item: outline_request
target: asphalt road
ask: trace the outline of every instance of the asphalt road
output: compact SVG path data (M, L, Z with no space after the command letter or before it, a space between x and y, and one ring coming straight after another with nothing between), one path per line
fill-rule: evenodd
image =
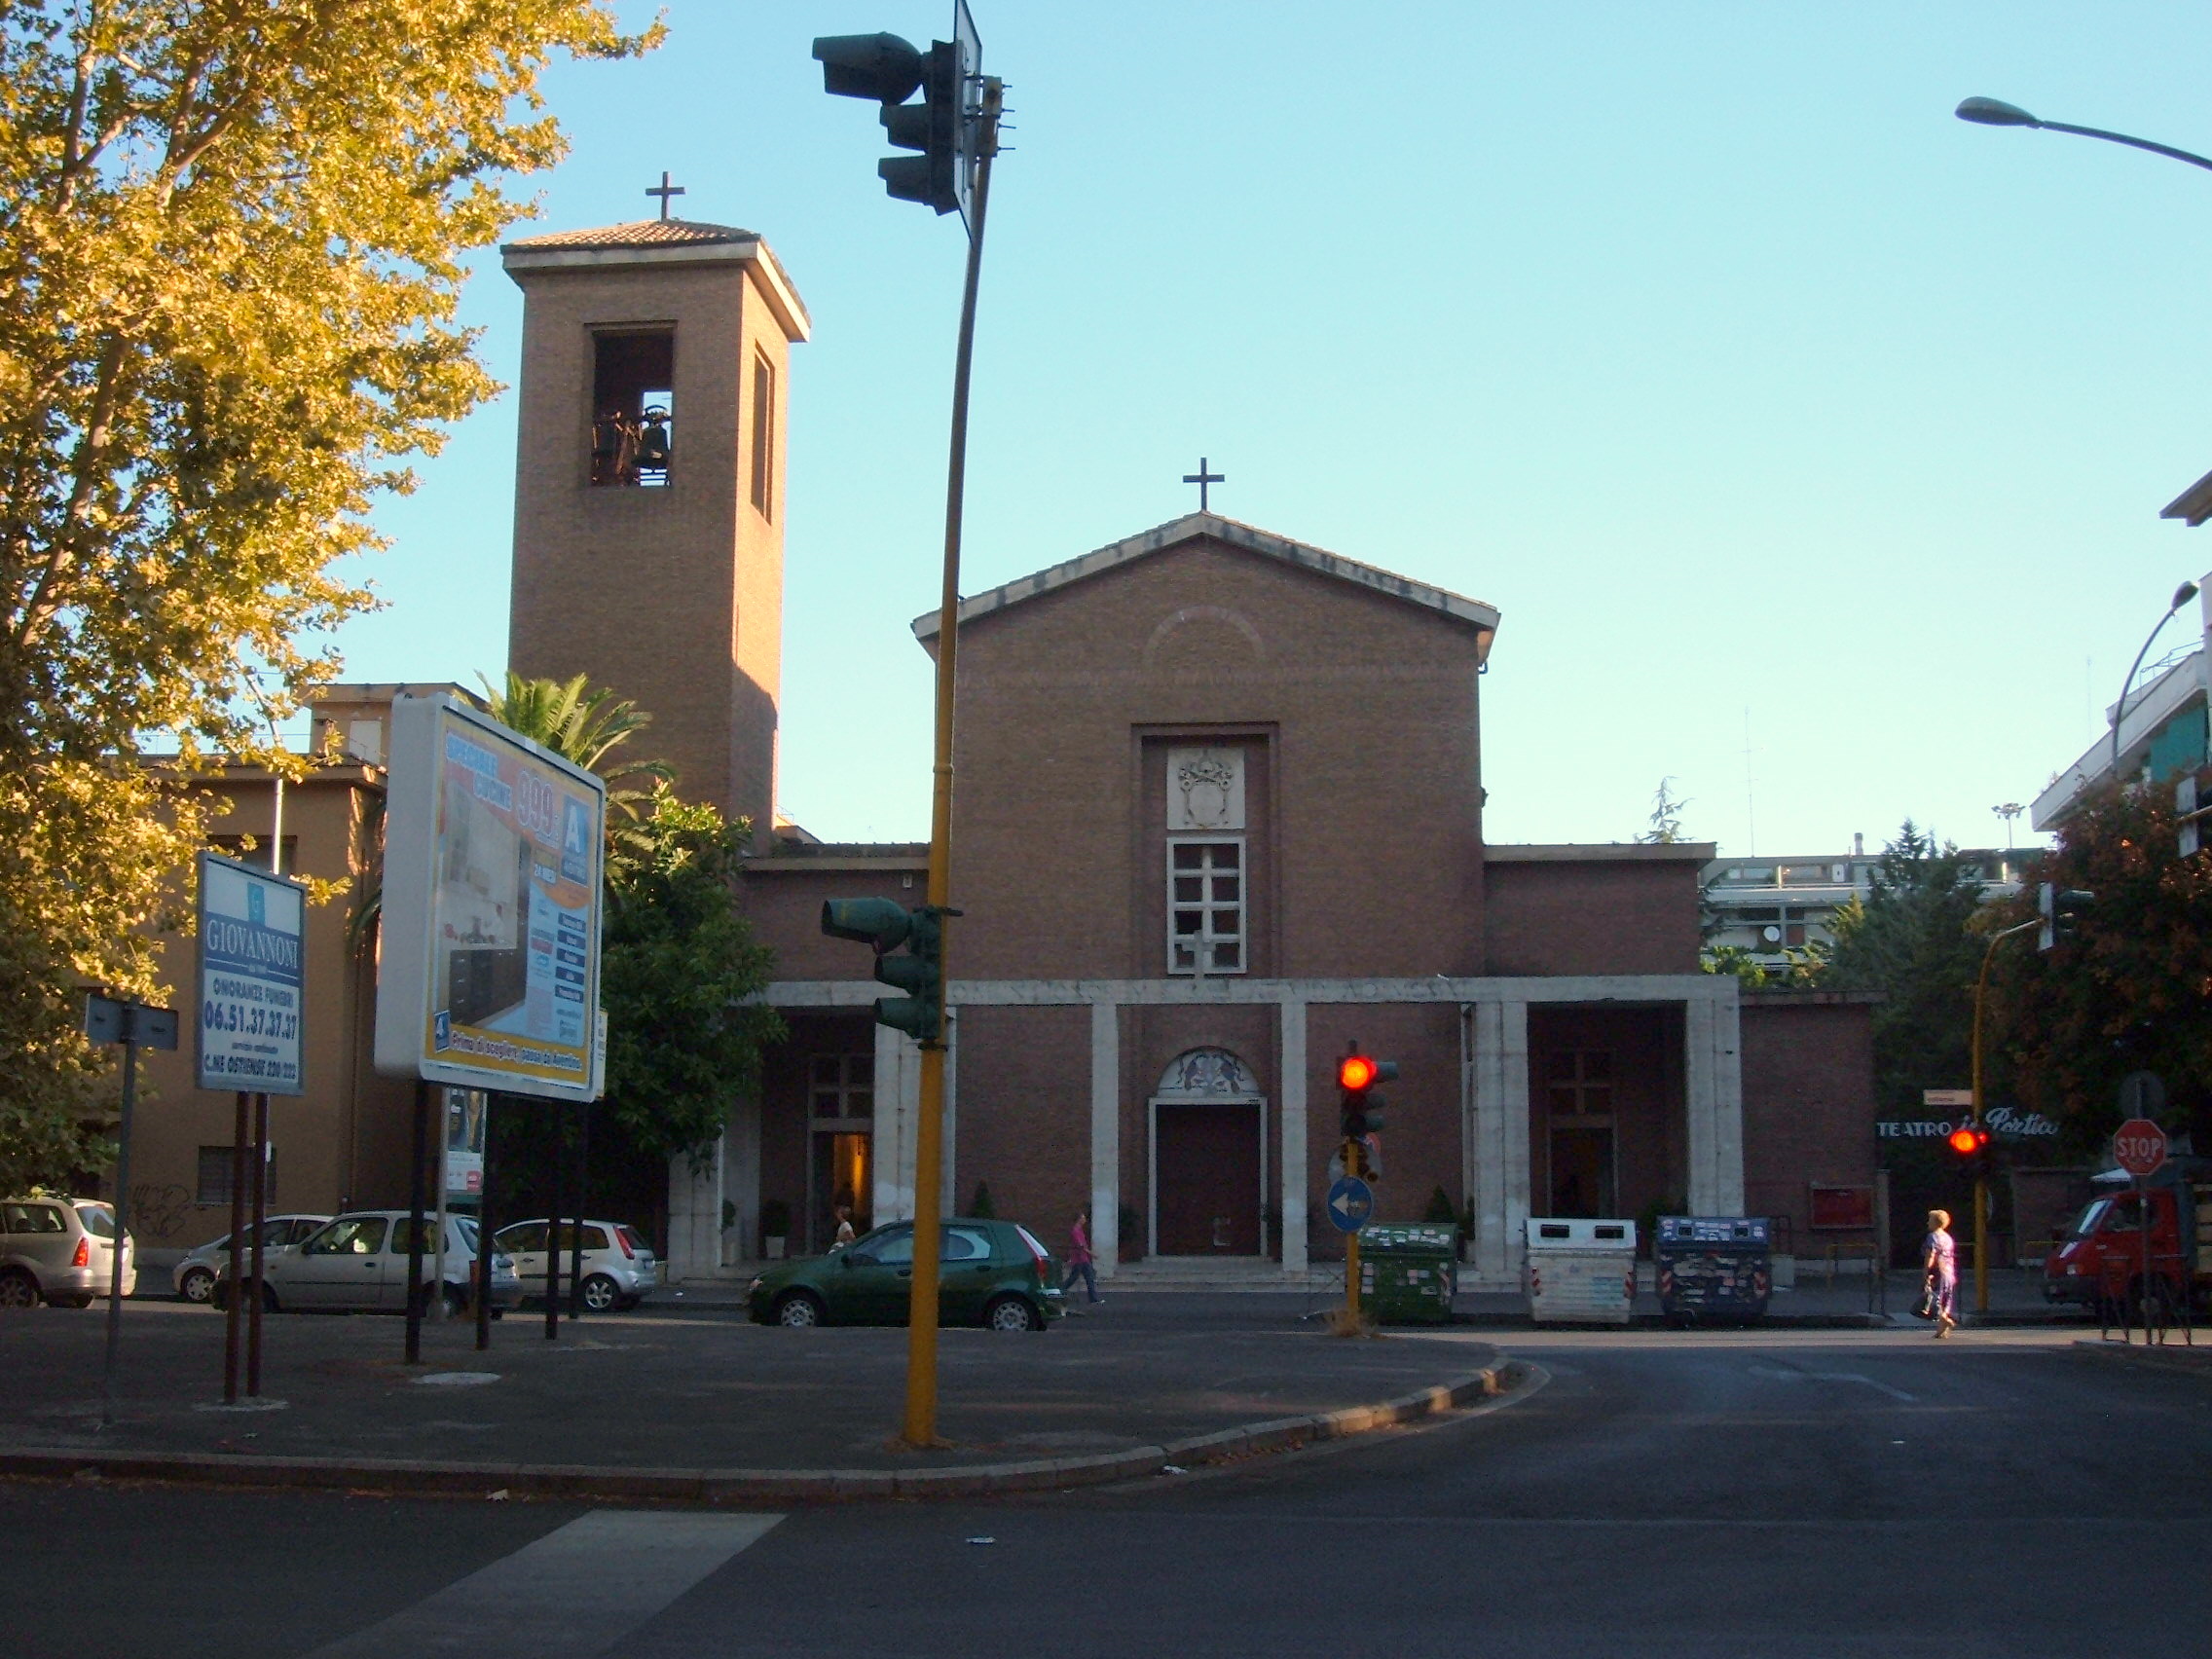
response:
M1987 1332L1935 1344L1919 1332L1531 1334L1509 1345L1550 1374L1531 1395L1444 1422L1224 1471L993 1504L834 1506L771 1516L623 1515L566 1506L19 1484L2 1488L10 1519L0 1651L159 1652L166 1658L466 1652L476 1659L789 1655L877 1656L1543 1655L1551 1659L1689 1656L2054 1656L2198 1651L2212 1526L2212 1382L2105 1365L2040 1332Z

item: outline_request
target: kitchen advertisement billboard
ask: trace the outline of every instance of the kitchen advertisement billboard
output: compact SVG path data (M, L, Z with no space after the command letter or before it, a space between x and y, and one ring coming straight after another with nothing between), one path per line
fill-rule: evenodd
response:
M394 699L392 718L375 1058L379 1072L455 1087L573 1100L594 1098L605 796L602 780L501 725L451 694Z

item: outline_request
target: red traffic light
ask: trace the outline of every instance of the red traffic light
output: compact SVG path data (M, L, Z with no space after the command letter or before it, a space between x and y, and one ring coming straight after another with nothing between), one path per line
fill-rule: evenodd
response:
M1990 1137L1988 1130L1972 1124L1963 1124L1947 1135L1947 1143L1954 1152L1962 1156L1972 1156L1988 1144Z
M1377 1062L1365 1055L1354 1053L1345 1057L1339 1062L1339 1087L1347 1090L1362 1090L1370 1088L1377 1079L1379 1068Z

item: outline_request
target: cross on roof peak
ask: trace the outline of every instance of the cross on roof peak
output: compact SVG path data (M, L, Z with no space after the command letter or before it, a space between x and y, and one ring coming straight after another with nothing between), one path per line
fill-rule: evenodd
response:
M674 196L687 193L684 187L672 186L670 172L664 168L658 187L649 187L643 193L659 199L660 208L659 218L664 221L670 218L670 199Z
M1198 485L1200 495L1200 512L1209 511L1208 488L1212 482L1225 482L1225 475L1210 472L1208 459L1202 456L1198 473L1183 476L1182 482Z

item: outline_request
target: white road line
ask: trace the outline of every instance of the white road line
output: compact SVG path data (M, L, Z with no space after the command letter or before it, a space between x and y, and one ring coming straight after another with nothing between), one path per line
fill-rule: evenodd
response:
M1749 1370L1754 1375L1773 1380L1793 1382L1810 1381L1858 1383L1872 1388L1902 1402L1915 1403L1918 1396L1862 1374L1832 1372L1809 1372L1751 1365Z
M683 1511L593 1511L375 1625L314 1650L306 1659L389 1659L397 1652L421 1659L443 1654L466 1654L472 1659L593 1659L774 1528L781 1514L696 1514Z

